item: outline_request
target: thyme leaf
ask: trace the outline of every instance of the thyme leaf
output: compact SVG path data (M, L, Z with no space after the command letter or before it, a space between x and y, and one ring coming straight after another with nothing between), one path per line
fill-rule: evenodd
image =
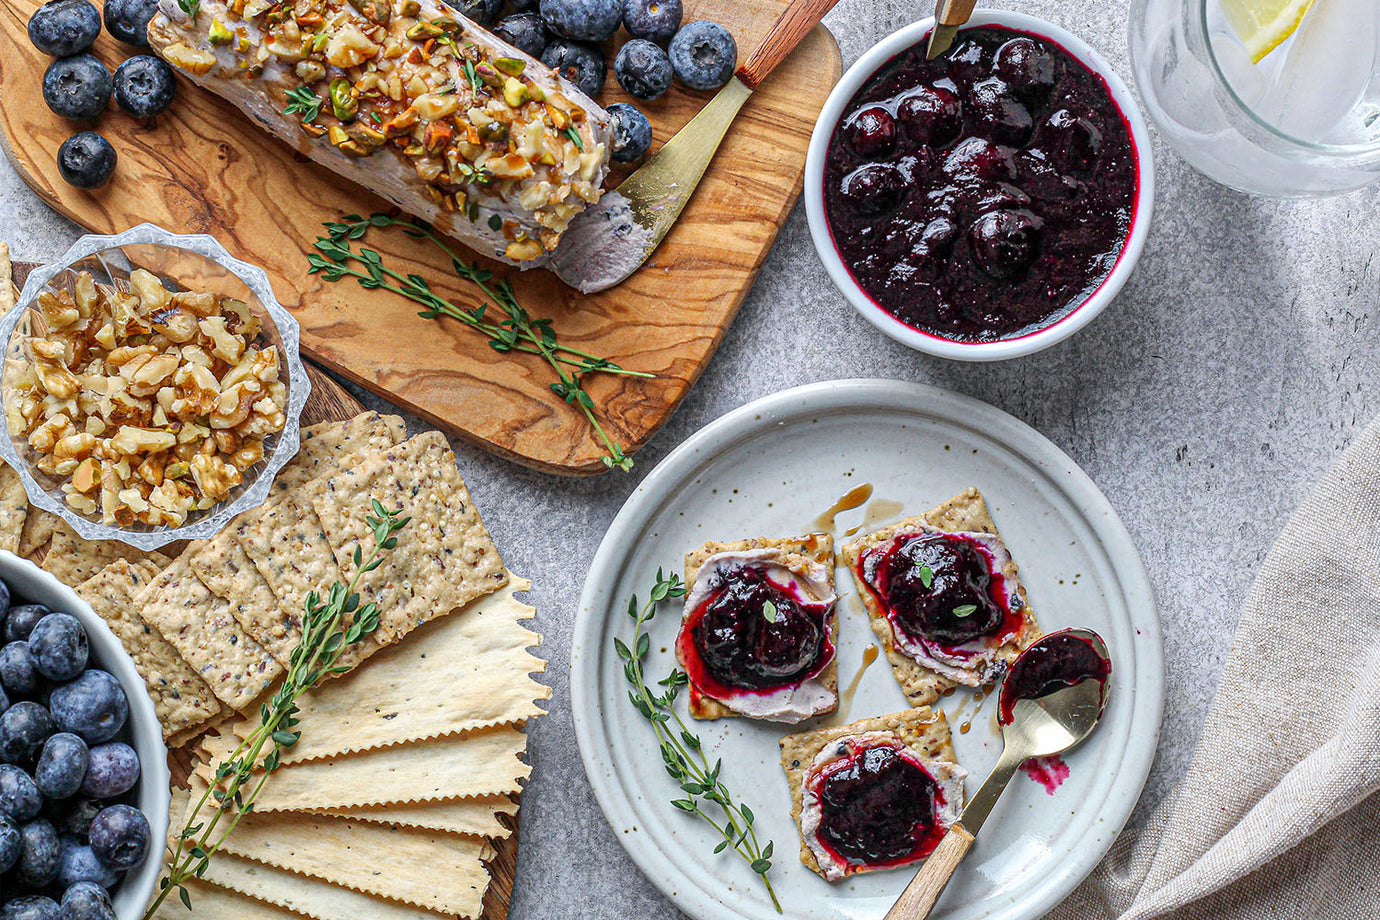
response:
M973 604L966 604L954 608L952 612L956 617L965 618L974 614L977 610L977 606Z
M200 0L178 0L178 5L188 16L193 22L198 18L200 7Z

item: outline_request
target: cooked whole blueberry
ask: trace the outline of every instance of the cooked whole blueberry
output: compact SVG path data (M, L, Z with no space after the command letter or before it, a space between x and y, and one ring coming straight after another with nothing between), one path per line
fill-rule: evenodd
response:
M676 78L688 88L704 91L718 89L729 82L737 66L737 45L732 35L721 25L711 21L702 20L688 23L676 33L669 46L669 55Z
M104 809L93 821L89 831L90 848L104 865L122 871L131 870L142 863L148 851L151 834L151 828L145 815L138 809L128 805L118 804Z
M38 815L43 803L41 794L33 780L26 771L12 764L0 764L0 812L21 823L28 821Z
M68 139L60 146L57 159L60 175L68 184L81 189L92 190L104 186L114 173L118 158L113 146L101 135L88 131L79 133Z
M992 597L993 573L984 554L973 541L960 535L922 533L897 537L892 543L868 551L864 559L864 572L873 588L884 595L889 618L909 635L953 646L996 632L1006 624L1006 612Z
M84 844L71 837L60 837L59 842L59 865L56 880L58 887L64 889L75 883L90 882L109 888L117 884L120 876L120 871L107 865L96 854L90 845Z
M22 698L33 694L37 688L39 675L30 645L26 640L11 642L0 648L0 683L10 698Z
M45 895L24 895L5 902L0 909L0 920L67 920L57 902Z
M503 0L447 0L449 5L464 16L486 27L491 26L497 22L503 7Z
M975 262L986 273L1000 279L1013 279L1024 275L1039 253L1042 221L1028 210L998 210L982 215L972 226L969 236Z
M0 633L0 637L6 643L27 639L37 623L51 612L46 606L39 604L18 604L11 607L4 621L3 629Z
M820 816L819 836L834 850L846 859L859 864L882 864L911 857L932 848L943 828L936 829L934 804L937 785L925 770L888 747L871 747L827 775L819 788Z
M615 103L608 106L607 110L613 118L611 158L617 162L634 162L647 154L652 141L652 128L646 116L632 105L625 103Z
M541 0L540 7L541 14L549 29L559 36L576 41L601 42L611 39L617 31L622 21L622 8L619 0Z
M897 104L897 116L907 136L915 142L926 147L937 148L947 146L959 137L963 128L963 114L961 100L951 89L941 86L919 86L903 94Z
M1012 93L1009 86L997 77L975 83L969 93L967 107L971 123L985 136L998 143L1018 148L1030 140L1033 129L1033 119L1029 110Z
M110 72L93 54L81 54L52 62L44 73L42 84L45 102L56 115L75 121L89 121L100 117L109 105L113 85Z
M80 789L83 794L98 799L108 799L121 795L134 787L140 775L140 760L133 748L123 742L115 741L94 746L90 749L87 770Z
M542 62L590 96L597 96L602 90L607 79L608 65L599 48L566 39L555 39L550 42L540 57Z
M85 669L89 656L88 639L85 629L77 619L69 614L55 612L47 616L36 625L28 641L28 646L38 673L53 680L64 681L75 677Z
M659 98L670 88L673 78L673 70L667 52L649 40L633 39L623 45L615 58L614 71L620 85L635 98L649 100Z
M906 188L905 178L897 167L888 163L867 163L844 178L841 191L846 198L862 211L874 215L893 208L900 202Z
M93 882L79 882L69 887L63 894L61 903L63 920L117 920L108 892L101 886Z
M991 50L987 44L976 39L966 39L958 42L947 56L947 66L938 69L946 70L949 77L960 85L967 85L987 77L991 72Z
M55 731L54 721L47 708L38 702L27 700L16 703L0 715L0 759L9 764L31 764L46 741Z
M504 18L492 29L496 35L533 57L539 58L548 45L550 38L543 21L538 13L530 12L522 12Z
M88 0L52 0L35 11L28 24L29 39L38 50L53 57L67 57L86 51L99 35L101 28L101 18L98 9Z
M669 42L680 28L683 18L683 0L623 0L623 23L628 32L634 37L662 44Z
M1040 100L1054 88L1056 82L1058 60L1036 40L1022 37L1007 42L996 50L993 61L993 73L1011 87L1015 93L1028 100Z
M104 9L104 19L106 28L112 36L123 42L142 48L148 46L147 31L149 23L157 9L157 0L105 0Z
M877 158L886 156L894 150L896 143L896 123L891 113L881 106L870 106L855 113L846 120L843 127L853 148L860 156L868 158Z
M1060 109L1050 114L1037 132L1036 142L1055 165L1063 170L1082 176L1091 175L1096 169L1103 144L1102 132L1089 119L1077 115L1068 109Z
M19 884L32 888L42 888L55 880L58 872L60 853L59 839L52 824L46 820L40 818L21 825L22 848L19 858L13 870L13 877Z
M43 745L34 773L34 780L41 793L46 797L54 800L65 799L76 794L81 787L87 772L89 760L89 750L86 744L74 734L63 732L50 736Z
M54 825L58 833L63 836L73 836L79 839L86 839L90 825L96 815L107 806L107 803L97 799L81 796L57 802L49 802L44 814Z
M124 61L117 69L114 76L114 97L120 108L134 117L141 119L153 118L168 109L174 99L176 88L173 69L162 59L149 55L139 55Z
M72 681L54 689L50 698L50 706L53 718L60 730L75 733L89 744L96 744L114 737L125 724L128 716L128 703L124 692L115 678L104 671L89 669Z
M961 142L951 150L945 159L942 168L945 174L957 180L982 183L1008 182L1017 179L1017 169L1012 149L983 138L973 137Z

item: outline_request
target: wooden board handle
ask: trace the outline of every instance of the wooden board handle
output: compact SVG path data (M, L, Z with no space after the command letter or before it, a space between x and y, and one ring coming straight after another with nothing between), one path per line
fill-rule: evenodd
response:
M953 874L973 843L974 837L960 824L955 824L949 830L897 901L886 915L885 920L926 920Z
M965 24L971 18L976 4L976 0L939 0L936 10L936 22L941 25L958 26Z
M839 0L793 0L771 28L756 48L752 50L737 71L737 78L750 89L756 90L761 83L789 54L805 36L819 24L822 19L836 4Z

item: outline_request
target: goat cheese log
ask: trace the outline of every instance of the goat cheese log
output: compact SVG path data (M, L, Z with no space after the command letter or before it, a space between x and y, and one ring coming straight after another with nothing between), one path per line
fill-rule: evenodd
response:
M528 269L545 264L573 217L600 198L608 170L611 118L602 108L549 68L434 0L202 0L194 17L173 0L162 0L147 32L152 49L198 84L227 99L261 126L319 164L364 187L479 252Z

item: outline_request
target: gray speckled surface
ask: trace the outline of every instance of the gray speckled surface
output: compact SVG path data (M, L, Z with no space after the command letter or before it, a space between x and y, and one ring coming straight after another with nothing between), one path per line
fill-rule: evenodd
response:
M1152 237L1134 278L1108 312L1069 342L1033 357L997 365L963 365L920 356L881 337L841 301L817 261L800 207L794 213L720 352L679 413L638 459L637 474L571 482L530 473L461 446L462 469L512 568L531 577L555 694L551 714L532 727L533 781L526 795L514 918L665 917L673 911L627 859L595 805L574 745L565 670L572 624L583 576L602 533L639 477L695 429L744 402L793 385L842 377L885 376L931 383L992 402L1034 426L1074 457L1103 489L1137 541L1159 593L1168 661L1166 720L1160 756L1140 813L1163 796L1188 758L1231 640L1241 599L1283 520L1326 466L1380 407L1377 295L1374 189L1324 201L1272 202L1235 195L1194 174L1161 145L1156 150L1161 189ZM0 157L0 236L13 241L17 257L38 261L58 255L78 232L33 197ZM890 30L928 14L921 0L844 0L829 19L849 63ZM1012 0L1011 6L1049 18L1083 34L1127 75L1123 2L1076 4Z

